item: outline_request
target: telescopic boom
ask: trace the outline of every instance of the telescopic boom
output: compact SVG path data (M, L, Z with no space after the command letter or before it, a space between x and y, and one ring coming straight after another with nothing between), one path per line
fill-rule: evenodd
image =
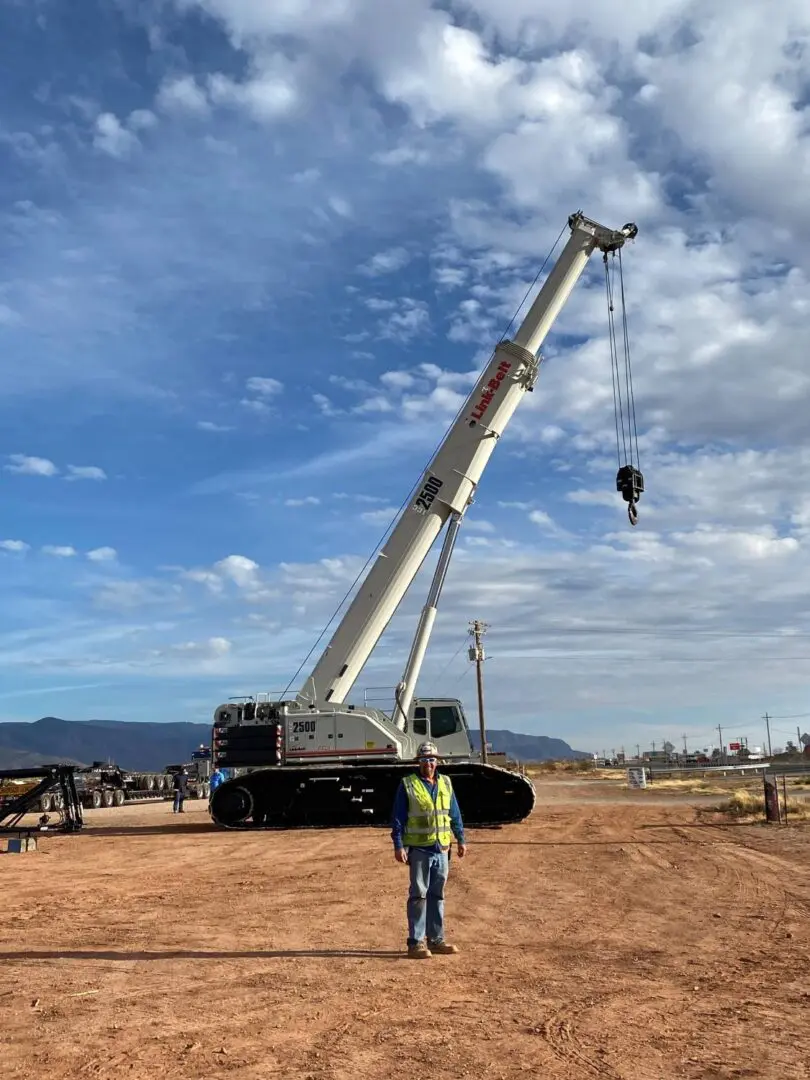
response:
M525 393L533 389L540 363L539 349L595 250L613 253L638 234L632 223L618 230L608 229L577 212L568 219L571 235L513 339L499 342L489 363L423 475L415 497L405 509L297 698L304 705L343 703L448 519L460 520L471 501L490 456ZM428 624L421 637L419 648L413 651L398 696L397 720L407 714L432 620L426 606L420 626Z

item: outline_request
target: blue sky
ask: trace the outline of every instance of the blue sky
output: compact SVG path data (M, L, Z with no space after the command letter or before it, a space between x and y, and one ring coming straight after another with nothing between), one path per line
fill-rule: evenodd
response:
M460 695L474 718L474 684L463 647L469 618L490 622L487 692L491 725L561 736L586 750L670 739L710 746L715 724L761 742L761 713L809 713L807 406L810 389L805 344L808 314L810 14L795 0L772 12L745 0L720 17L711 3L657 0L642 7L574 0L563 13L548 0L405 1L393 8L361 0L186 0L0 3L0 348L0 478L4 508L0 533L0 718L208 719L224 697L285 686L401 504L572 209L617 226L634 219L641 233L624 258L646 496L634 531L613 488L616 467L603 283L596 259L548 339L539 390L521 407L487 469L455 558L420 691ZM398 679L427 582L421 574L356 686L390 686Z

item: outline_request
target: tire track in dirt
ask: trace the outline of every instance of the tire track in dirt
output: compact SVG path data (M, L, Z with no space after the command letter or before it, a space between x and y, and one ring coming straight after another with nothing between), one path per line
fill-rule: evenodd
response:
M605 1061L601 1061L591 1056L577 1031L577 1022L588 1012L602 1002L600 997L598 1001L592 999L579 1008L574 1008L569 1004L546 1019L538 1030L556 1057L565 1063L573 1065L580 1069L585 1068L594 1076L608 1078L612 1080L624 1080L625 1074L617 1071L612 1065Z
M732 914L741 919L753 919L767 921L771 933L780 927L784 921L791 902L806 903L790 893L780 881L776 883L755 872L755 868L761 867L769 857L751 848L739 839L729 837L727 829L721 826L705 825L701 827L702 836L689 836L686 829L675 828L694 847L702 848L714 860L719 872L733 885L736 894ZM786 865L792 871L796 868L785 860L777 859L781 870ZM808 907L804 906L802 910L807 913Z
M810 895L802 895L793 888L788 887L780 875L779 881L774 882L773 874L789 875L791 879L807 877L807 871L793 862L782 857L767 853L743 844L733 844L733 851L728 854L737 859L741 859L750 864L752 878L756 877L758 892L771 895L775 887L781 892L783 900L781 916L776 925L783 921L788 907L793 906L804 917L810 916ZM764 876L755 876L755 870L762 870Z

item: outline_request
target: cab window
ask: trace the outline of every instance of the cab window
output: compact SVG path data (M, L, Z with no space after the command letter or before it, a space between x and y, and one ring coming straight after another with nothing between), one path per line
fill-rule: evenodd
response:
M432 706L430 719L431 729L431 738L436 739L450 735L460 730L460 724L456 708L450 705Z
M427 735L426 716L426 707L418 707L414 709L413 730L414 734L421 735Z

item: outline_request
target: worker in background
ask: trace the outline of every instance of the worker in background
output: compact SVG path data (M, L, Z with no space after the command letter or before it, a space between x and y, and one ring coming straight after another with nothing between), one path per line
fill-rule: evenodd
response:
M453 837L457 840L459 858L464 857L466 848L462 818L450 778L437 772L438 750L432 742L424 742L417 750L418 770L401 781L395 799L392 816L392 836L396 860L410 867L410 885L407 906L408 934L407 944L409 957L415 959L429 958L434 954L452 954L459 950L444 940L444 891L449 869L449 858Z
M216 790L225 780L225 775L219 767L215 768L210 777L209 786L210 795L212 796Z
M188 793L188 771L184 768L174 773L173 780L174 796L173 813L184 813L183 803Z

